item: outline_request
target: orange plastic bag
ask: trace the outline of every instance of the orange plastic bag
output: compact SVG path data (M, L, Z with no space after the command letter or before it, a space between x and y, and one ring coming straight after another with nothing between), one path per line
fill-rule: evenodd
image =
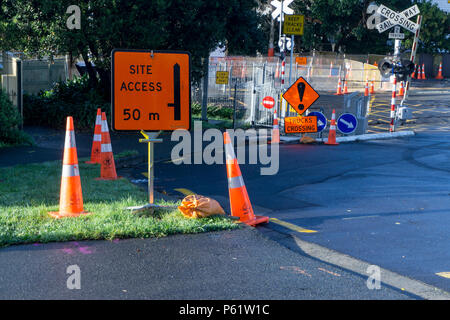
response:
M225 215L225 212L217 201L213 199L199 195L187 195L182 201L181 206L178 206L178 208L185 217L192 218L201 218L219 214Z

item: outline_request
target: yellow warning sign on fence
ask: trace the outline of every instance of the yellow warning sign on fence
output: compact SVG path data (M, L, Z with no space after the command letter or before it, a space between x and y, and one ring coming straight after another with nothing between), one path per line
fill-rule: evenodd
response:
M216 84L228 84L229 74L229 72L227 71L217 71L216 74Z

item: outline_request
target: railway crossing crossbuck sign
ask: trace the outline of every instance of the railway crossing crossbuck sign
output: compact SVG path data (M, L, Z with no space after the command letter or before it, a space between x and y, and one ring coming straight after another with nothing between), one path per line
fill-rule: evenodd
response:
M376 25L377 30L381 33L397 25L399 25L404 28L414 33L419 27L419 25L413 22L408 19L420 13L419 9L417 5L415 5L399 13L383 5L380 5L376 12L387 19Z

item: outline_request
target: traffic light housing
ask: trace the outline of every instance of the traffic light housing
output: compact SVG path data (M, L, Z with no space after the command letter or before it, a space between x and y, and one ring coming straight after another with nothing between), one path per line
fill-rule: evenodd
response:
M395 74L399 81L405 81L407 77L413 73L414 69L414 64L412 61L404 59L396 62L391 58L384 58L378 62L378 67L382 76L385 77L389 76L391 74Z

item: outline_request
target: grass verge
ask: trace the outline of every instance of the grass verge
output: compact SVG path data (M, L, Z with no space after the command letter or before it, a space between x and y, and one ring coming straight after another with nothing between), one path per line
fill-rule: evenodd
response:
M187 219L177 210L156 212L155 216L137 216L130 213L126 207L148 203L147 194L124 178L114 181L98 181L94 179L99 176L100 169L98 165L88 165L79 160L84 204L84 210L93 214L80 217L55 220L48 216L48 211L58 211L59 203L59 194L62 165L61 161L22 165L4 168L0 168L0 246L39 242L66 241L96 239L135 238L161 237L173 234L197 233L238 228L237 224L227 218L217 217L198 219Z

